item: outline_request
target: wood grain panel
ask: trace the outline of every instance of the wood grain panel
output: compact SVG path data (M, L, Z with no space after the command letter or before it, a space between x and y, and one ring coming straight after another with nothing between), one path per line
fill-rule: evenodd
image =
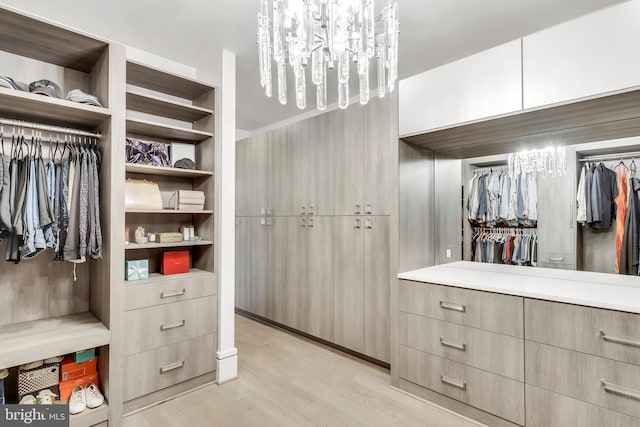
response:
M524 426L525 416L525 408L524 383L509 379L458 363L409 348L401 345L400 350L400 377L430 389L501 417ZM442 376L466 385L464 390L443 382Z
M577 399L635 417L640 419L640 400L608 392L604 388L603 381L625 388L640 397L640 366L628 364L573 351L536 343L527 340L525 344L526 370L525 374L527 383Z
M392 176L390 172L391 164L390 160L392 145L390 141L390 134L392 130L390 124L390 107L391 97L386 97L382 99L375 97L364 107L364 145L362 151L362 155L364 159L364 187L363 191L364 213L369 213L375 215L389 215L392 211L390 200L392 189L391 184Z
M334 215L334 195L335 177L334 168L335 134L333 130L333 118L336 112L331 112L308 119L308 137L309 139L307 156L309 160L307 173L309 178L308 201L310 211L317 215Z
M510 296L423 283L401 280L399 291L399 310L428 317L508 335L522 339L524 335L523 328L523 298ZM441 308L440 302L466 306L464 312Z
M335 174L334 187L335 215L354 215L356 205L360 205L360 213L364 213L363 201L364 173L364 159L362 151L364 146L364 116L363 107L358 103L345 110L339 110L332 113L335 145L334 153L335 157L334 168Z
M267 186L267 195L268 207L271 208L274 216L281 216L285 215L287 202L286 197L286 192L288 177L287 138L286 136L287 132L286 128L282 128L273 130L268 133L268 156L267 163L268 167Z
M310 156L310 151L309 130L308 121L304 120L286 126L286 137L287 161L286 165L287 177L285 190L286 200L284 215L302 215L307 213L309 208L309 186L310 182L309 177L309 165L312 160Z
M250 243L251 247L250 268L250 311L261 316L266 316L268 308L268 297L267 278L268 250L266 218L250 217L251 226Z
M303 288L301 306L305 315L302 330L312 335L328 341L334 341L334 266L333 268L335 246L334 242L335 238L333 225L335 218L326 216L309 216L307 228L307 278L306 283L299 283Z
M126 282L124 292L124 309L129 310L164 304L168 304L179 301L214 295L217 293L217 283L215 274L205 271L195 269L188 273L173 275L150 274L150 279L146 280Z
M200 96L205 92L213 90L212 86L184 76L180 76L151 66L139 63L135 61L127 60L126 69L127 83L178 97L192 100Z
M253 135L249 140L250 148L250 161L247 169L240 171L244 175L243 180L249 177L250 181L250 207L249 214L253 216L266 215L268 204L267 197L268 175L268 134Z
M179 127L146 120L127 118L127 133L134 135L142 135L148 137L155 137L167 140L175 140L184 142L197 143L203 142L212 137L211 133L183 127Z
M267 219L267 299L267 313L266 317L280 323L284 324L285 319L287 296L287 287L286 278L288 258L287 257L287 224L288 218L280 217L275 217Z
M526 427L576 427L595 426L618 427L640 427L640 419L635 418L578 400L526 384Z
M194 122L208 116L214 114L212 110L174 101L143 93L134 89L128 89L126 93L126 105L127 109L164 117L187 122Z
M400 313L399 320L399 344L438 356L523 382L524 378L524 341L517 338L467 327L451 323L407 313ZM464 350L444 346L442 342L460 346L464 346Z
M603 337L599 331L603 331L607 336L621 338L634 342L640 342L640 315L552 302L529 299L525 299L525 323L526 339L555 346L634 364L640 366L640 347L607 341Z
M245 310L250 311L251 307L251 217L236 217L236 237L235 246L236 250L235 265L235 301L236 307Z

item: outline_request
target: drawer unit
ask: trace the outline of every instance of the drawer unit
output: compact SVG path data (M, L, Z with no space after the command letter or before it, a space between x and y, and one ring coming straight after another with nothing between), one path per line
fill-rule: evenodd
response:
M399 374L401 378L432 390L521 425L524 425L525 410L524 405L524 383L510 379L478 369L400 345L399 350Z
M625 363L547 345L526 341L525 346L526 369L525 374L527 384L535 386L634 417L640 418L640 366ZM534 412L543 411L544 407L527 407Z
M538 342L630 363L640 365L640 315L609 310L529 299L525 299L525 321L526 339Z
M540 252L538 255L538 266L543 267L550 268L575 269L575 253L548 252Z
M511 296L424 283L401 280L399 290L399 309L404 312L421 315L428 317L520 338L523 338L523 298Z
M583 427L592 426L615 427L640 427L640 419L632 417L594 405L533 386L526 384L526 427Z
M477 329L407 313L399 313L399 343L428 353L452 360L520 381L524 381L524 343L522 339Z
M124 348L125 356L203 335L217 332L217 305L216 296L207 297L129 311L125 312L125 319L126 331L124 337Z
M202 271L202 272L168 276L154 275L150 279L137 282L130 282L125 285L125 295L124 302L125 310L129 310L170 303L207 296L215 295L217 291L217 284L216 275L212 273Z
M211 334L180 342L167 346L125 357L124 366L124 400L128 401L215 370L216 364L216 334Z

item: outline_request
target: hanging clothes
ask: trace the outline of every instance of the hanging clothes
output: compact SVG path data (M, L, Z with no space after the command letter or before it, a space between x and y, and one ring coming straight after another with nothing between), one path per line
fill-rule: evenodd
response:
M628 187L627 168L622 161L615 168L617 192L618 193L614 200L616 208L615 225L616 223L616 258L614 268L614 273L616 274L620 273L621 252L626 218L628 194Z
M537 251L537 238L535 230L531 229L490 228L476 227L472 239L472 259L477 262L502 264L525 265L533 265L534 259L534 255Z
M582 166L577 190L576 199L577 214L576 217L577 222L583 224L587 222L587 209L586 186L586 172L589 167L589 162Z
M616 216L616 205L614 201L618 195L618 190L616 172L605 167L601 162L594 170L591 191L591 204L592 222L587 225L594 229L610 229Z
M638 274L639 256L639 236L638 221L640 218L640 204L638 194L640 190L640 180L636 178L631 178L628 183L628 196L626 213L620 254L619 269L619 274Z

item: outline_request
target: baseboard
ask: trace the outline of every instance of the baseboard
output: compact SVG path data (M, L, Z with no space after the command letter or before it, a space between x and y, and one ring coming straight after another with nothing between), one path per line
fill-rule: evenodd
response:
M376 365L388 370L390 369L390 364L371 357L329 341L319 338L304 332L252 313L238 308L234 309L236 313L269 326L275 327L284 331L298 335L304 338L340 351L349 355Z
M221 385L234 380L238 378L238 359L237 350L235 349L225 352L217 352L217 376L216 380L219 385Z

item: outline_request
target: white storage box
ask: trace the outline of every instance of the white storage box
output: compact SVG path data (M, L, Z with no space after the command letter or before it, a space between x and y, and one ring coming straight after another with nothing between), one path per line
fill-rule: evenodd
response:
M169 200L169 206L171 209L182 210L204 210L205 199L205 195L203 191L183 190L176 190L171 196Z

